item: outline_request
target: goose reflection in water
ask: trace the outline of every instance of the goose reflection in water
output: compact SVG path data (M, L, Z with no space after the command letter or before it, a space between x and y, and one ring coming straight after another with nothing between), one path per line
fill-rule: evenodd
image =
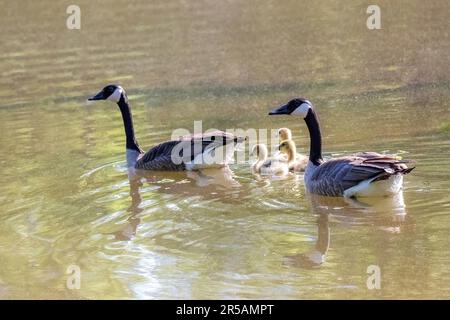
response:
M128 168L128 175L130 191L131 204L127 210L130 214L125 227L120 230L113 233L116 240L130 240L136 235L136 231L141 221L140 214L144 209L140 207L142 200L140 189L146 184L150 184L160 186L156 191L159 193L185 195L192 196L199 195L206 199L210 198L214 199L226 189L231 190L234 188L238 189L241 186L239 182L235 180L233 171L228 167L212 168L195 171L175 172L164 172L136 170L132 168ZM164 182L170 180L176 181L168 185ZM239 200L237 195L235 201ZM228 200L233 201L230 197ZM222 200L227 200L222 197Z
M329 215L326 213L319 215L317 222L318 224L318 237L316 241L315 247L311 250L307 252L291 256L284 257L283 265L288 266L306 268L313 268L321 266L325 261L326 255L329 248L330 240Z
M362 198L363 200L356 200L349 198L320 196L312 194L307 194L311 208L313 214L318 216L317 222L318 228L317 235L317 239L313 248L306 252L290 256L284 256L283 265L290 267L297 267L309 269L319 267L326 262L326 256L328 252L330 244L330 230L329 221L332 220L337 223L354 227L364 225L374 226L379 230L391 233L400 233L407 214L402 191L393 197L373 198Z

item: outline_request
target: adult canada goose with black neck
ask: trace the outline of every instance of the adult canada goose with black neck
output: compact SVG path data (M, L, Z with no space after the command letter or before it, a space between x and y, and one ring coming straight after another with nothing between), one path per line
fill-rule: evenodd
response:
M117 103L121 112L125 131L126 141L126 154L128 166L138 169L149 170L168 170L172 171L193 170L204 168L221 167L225 166L233 157L236 145L245 139L222 131L217 131L205 134L198 134L183 136L173 140L161 143L147 151L146 153L140 148L135 136L132 117L131 110L125 90L121 87L117 85L108 85L95 95L87 100L110 100Z
M352 155L322 161L322 140L319 122L311 102L305 99L297 98L271 111L268 115L295 115L303 118L308 128L310 136L310 149L309 160L304 177L306 188L311 193L329 196L342 196L346 197L383 196L397 194L403 187L403 176L415 168L408 168L406 164L410 162L406 160L401 161L396 156L380 154L375 152L363 152Z

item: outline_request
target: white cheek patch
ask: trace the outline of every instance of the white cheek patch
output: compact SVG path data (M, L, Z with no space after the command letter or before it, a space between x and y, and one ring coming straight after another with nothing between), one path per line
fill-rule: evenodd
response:
M107 100L111 100L115 102L119 102L120 99L122 94L123 90L121 87L117 87L113 93L107 98Z
M304 118L306 117L308 112L311 107L308 103L302 103L301 105L294 110L291 114L291 115L302 116Z

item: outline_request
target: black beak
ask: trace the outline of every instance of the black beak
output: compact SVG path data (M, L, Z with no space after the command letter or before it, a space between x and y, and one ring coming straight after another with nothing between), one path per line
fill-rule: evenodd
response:
M105 97L105 95L103 91L98 92L95 96L88 98L89 101L100 100L104 100L108 97Z
M288 105L286 104L274 109L269 112L269 115L282 115L289 114L289 112Z

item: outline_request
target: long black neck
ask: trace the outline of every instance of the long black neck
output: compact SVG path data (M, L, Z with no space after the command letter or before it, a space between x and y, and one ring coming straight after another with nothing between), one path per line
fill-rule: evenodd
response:
M135 150L139 152L142 152L136 140L134 131L132 115L131 112L127 97L123 93L120 99L118 105L122 114L124 126L126 137L126 148L131 150Z
M313 109L311 107L308 111L307 115L304 119L307 125L309 131L310 137L310 151L309 160L314 164L319 166L322 161L322 146L320 126L316 115Z

